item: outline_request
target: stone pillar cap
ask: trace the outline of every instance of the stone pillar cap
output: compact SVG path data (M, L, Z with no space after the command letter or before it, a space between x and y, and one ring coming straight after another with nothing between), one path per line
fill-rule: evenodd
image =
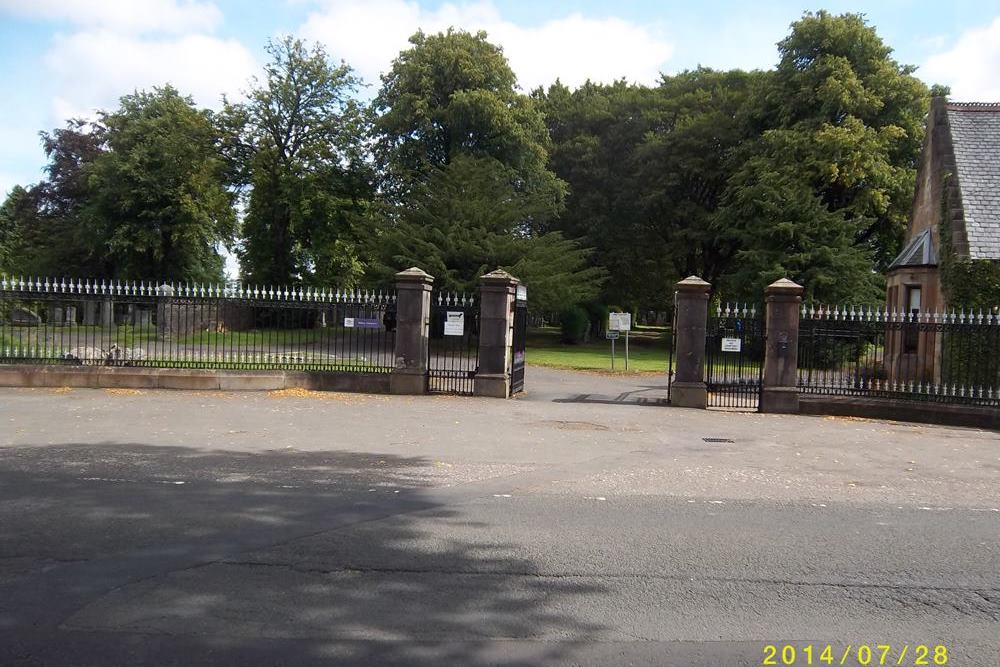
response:
M692 275L676 283L675 288L682 291L702 291L706 292L711 288L711 284L696 276Z
M429 284L434 281L434 277L424 271L418 267L412 267L404 271L397 272L395 275L397 282L419 282Z
M483 275L480 279L482 283L492 283L515 284L521 281L503 269L497 268L497 269L489 273Z
M800 295L804 292L804 288L800 285L786 278L781 278L766 287L765 292L768 294L785 294Z

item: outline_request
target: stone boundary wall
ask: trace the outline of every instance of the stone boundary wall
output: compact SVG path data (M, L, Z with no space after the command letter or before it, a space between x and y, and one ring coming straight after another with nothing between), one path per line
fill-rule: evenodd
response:
M264 391L297 388L313 390L367 393L389 393L390 373L376 374L297 371L249 371L124 367L81 367L22 365L0 365L0 386L26 388L118 388L241 391Z
M885 420L1000 430L1000 411L991 407L918 401L868 398L848 396L829 396L801 394L799 398L799 413L806 415L820 415L854 417Z

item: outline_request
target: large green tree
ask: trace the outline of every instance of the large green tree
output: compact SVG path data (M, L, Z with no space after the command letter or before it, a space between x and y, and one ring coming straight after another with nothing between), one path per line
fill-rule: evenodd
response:
M89 201L92 190L88 182L88 172L94 161L105 152L101 133L90 123L80 120L69 120L64 128L40 133L43 149L48 160L43 181L25 188L18 186L11 191L0 213L0 255L5 255L0 270L13 274L40 276L80 276L109 277L113 275L113 267L107 258L102 240L94 236L83 222L83 211Z
M220 121L234 181L247 193L239 255L244 280L261 283L328 282L348 283L356 280L364 267L356 247L357 226L364 222L364 213L372 193L371 176L365 153L366 113L353 96L359 83L347 64L333 64L322 46L308 47L303 41L290 38L268 44L267 51L271 58L260 80L255 80L243 103L227 104Z
M407 210L379 238L384 263L382 277L387 280L396 267L417 265L435 276L435 286L448 290L473 292L478 286L478 277L498 267L505 268L532 287L531 307L540 312L551 312L565 305L589 300L596 296L605 277L604 269L591 265L589 251L555 233L535 235L525 228L525 220L535 215L549 216L554 202L538 193L518 191L512 184L511 169L493 158L458 155L449 164L433 169L425 179L414 185L407 197Z
M640 204L636 197L633 155L649 128L646 113L653 101L652 92L647 88L620 82L609 85L587 83L573 91L557 81L545 91L535 90L533 97L545 114L552 140L550 165L554 172L570 186L565 211L550 224L550 228L595 249L594 262L609 269L611 277L606 283L604 295L609 302L629 305L655 298L653 286L660 260L654 249L648 247L642 227Z
M590 264L590 252L572 241L546 231L551 221L562 210L566 185L547 168L548 131L536 102L516 89L516 79L500 48L488 42L485 34L450 31L433 35L418 33L411 38L411 47L399 55L374 102L375 150L387 199L380 232L374 239L383 277L392 270L416 264L434 275L444 288L472 290L481 274L500 266L533 283L532 302L535 309L553 308L594 297L601 284L604 272Z
M391 69L382 79L382 87L373 104L377 117L375 124L375 153L382 170L385 192L401 197L433 169L446 166L459 155L496 159L510 171L512 185L523 191L535 191L557 200L563 198L564 186L547 167L549 137L543 117L532 99L517 90L516 78L500 48L488 42L485 31L474 34L450 29L447 33L429 35L419 32L410 38L411 47L398 55ZM544 226L545 218L528 221L539 227Z
M90 191L82 213L88 237L104 244L105 258L113 266L115 275L124 279L218 281L224 276L220 246L233 240L235 217L225 177L225 167L210 111L197 109L190 97L184 97L170 85L122 97L117 111L101 113L96 129L107 149L89 165L87 185Z
M748 151L749 157L729 184L726 224L718 226L719 235L731 235L740 246L738 283L757 289L773 278L784 276L803 281L812 296L825 299L873 299L879 292L876 270L885 268L898 251L910 209L929 93L927 87L913 75L914 68L895 62L891 50L860 14L834 15L822 11L805 15L779 45L781 61L759 92L758 121L765 130Z
M713 229L727 181L740 162L738 147L755 131L746 111L750 91L763 74L737 71L721 72L701 68L662 78L655 89L621 82L610 84L587 83L573 91L558 83L534 95L542 103L553 138L552 167L572 188L566 211L552 226L596 249L596 260L608 268L612 276L605 289L605 300L629 306L666 307L670 301L672 282L694 273L716 283L728 272L735 251L731 242Z

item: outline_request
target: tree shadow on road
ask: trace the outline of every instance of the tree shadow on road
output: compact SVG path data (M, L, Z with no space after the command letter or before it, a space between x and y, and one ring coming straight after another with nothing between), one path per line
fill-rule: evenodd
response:
M602 626L570 613L574 599L603 592L589 579L548 576L526 548L454 502L474 499L479 493L454 487L432 460L364 452L307 452L283 450L258 453L132 443L77 444L0 448L0 663L74 664L549 664L566 659L576 642L601 634ZM515 654L513 640L539 640L527 654Z

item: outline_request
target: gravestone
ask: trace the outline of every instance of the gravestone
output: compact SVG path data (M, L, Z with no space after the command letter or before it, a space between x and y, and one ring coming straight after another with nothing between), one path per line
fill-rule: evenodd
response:
M16 307L12 309L11 316L11 324L19 326L37 326L41 325L41 317L30 310L20 307Z
M83 324L86 326L93 326L97 324L98 304L96 301L88 301L83 301Z
M63 321L64 315L64 310L62 306L51 304L48 308L48 324L51 326L60 326L65 322Z
M151 326L152 320L152 314L151 310L143 308L137 308L133 311L132 318L132 322L134 326L142 328Z
M65 324L68 326L75 326L77 317L77 306L66 306L64 311L65 319Z
M110 328L114 326L114 301L110 300L106 300L101 303L100 318L100 325L105 328Z

